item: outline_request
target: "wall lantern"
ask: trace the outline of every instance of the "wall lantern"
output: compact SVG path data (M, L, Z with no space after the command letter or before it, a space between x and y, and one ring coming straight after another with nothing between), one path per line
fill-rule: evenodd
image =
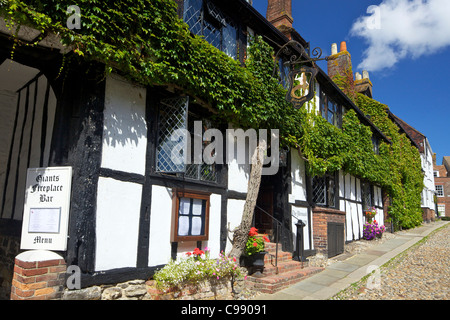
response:
M305 102L312 100L314 96L314 82L319 70L315 62L321 60L334 60L336 57L330 57L321 58L322 54L322 50L318 47L313 49L313 57L311 58L301 44L297 41L291 40L281 47L277 53L275 58L278 62L281 56L289 57L289 61L283 63L283 67L288 67L289 73L286 80L289 86L286 98L287 101L292 103L294 108L297 109L301 108ZM274 68L274 77L278 69Z

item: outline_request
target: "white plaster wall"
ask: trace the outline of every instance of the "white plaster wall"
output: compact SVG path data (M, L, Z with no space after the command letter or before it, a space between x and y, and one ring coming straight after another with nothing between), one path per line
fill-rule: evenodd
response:
M347 201L345 201L345 210L346 214L345 217L346 225L345 230L346 234L345 239L346 237L346 241L352 241L353 239L353 232L352 217L351 213L352 211L351 202Z
M251 159L248 155L248 144L247 139L245 145L238 145L235 139L234 144L234 150L229 150L227 157L233 155L232 159L228 159L228 190L233 191L244 193L248 192L248 184L250 169L250 164ZM238 164L238 154L245 154L245 164ZM226 139L226 143L232 142L227 134ZM231 125L229 129L233 129Z
M212 194L210 197L210 205L209 228L209 240L205 242L205 246L209 247L211 251L210 250L211 257L218 257L220 250L220 246L221 210L221 204L222 196L217 194Z
M96 255L95 268L97 271L128 267L136 267L137 251L139 228L140 206L141 202L142 186L138 184L118 181L110 178L104 178L100 177L98 183L97 202L96 225Z
M297 200L306 201L306 194L305 165L304 161L300 156L297 151L297 150L292 148L290 153L291 155L291 188L292 192L289 196L289 203L293 203Z
M422 206L430 209L435 210L434 196L435 188L434 174L433 165L433 161L432 157L433 153L431 147L427 138L426 137L425 142L426 153L421 154L422 168L425 174L424 177L424 194L422 194Z
M308 220L308 210L307 208L292 206L292 217L293 215L292 224L293 238L294 246L294 250L296 250L296 238L297 236L296 231L297 229L296 224L298 220L299 219L303 221L306 225L303 229L303 233L304 237L303 240L304 246L304 250L309 250L314 248L310 247L310 243L309 241L310 237L309 228L309 224L313 222ZM313 225L312 225L311 226L311 230L313 230Z
M151 216L150 222L149 255L149 266L155 266L165 264L169 262L171 258L171 234L172 212L172 190L173 189L159 186L153 186L152 189Z
M106 80L104 119L102 159L101 167L105 168L132 173L145 175L145 166L147 142L147 128L145 118L146 96L146 89L132 84L124 79L116 75L110 75Z
M211 194L210 199L209 231L209 237L208 241L202 241L202 247L199 249L204 250L205 247L208 247L210 251L210 258L218 258L220 251L220 238L221 216L221 195L217 194ZM197 246L197 241L187 241L185 242L179 242L177 250L177 258L185 258L187 252L192 252Z
M344 197L345 196L344 179L344 174L343 170L340 170L338 175L339 177L339 195L340 197ZM342 206L341 209L342 211Z
M245 203L245 200L242 200L228 199L227 204L227 226L232 232L241 222L242 216ZM228 253L232 250L232 245L229 239L227 238L226 248L225 252ZM233 234L229 234L229 238L230 236L232 239Z

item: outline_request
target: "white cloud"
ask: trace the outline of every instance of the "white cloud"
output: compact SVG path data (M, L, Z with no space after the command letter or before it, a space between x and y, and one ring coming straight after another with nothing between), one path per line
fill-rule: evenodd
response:
M354 23L350 32L351 36L358 36L364 38L368 44L368 48L364 51L363 60L357 68L371 71L375 71L394 66L400 60L406 58L418 58L424 55L432 54L450 45L450 0L383 0L379 6L373 6L368 9L368 15L358 18Z

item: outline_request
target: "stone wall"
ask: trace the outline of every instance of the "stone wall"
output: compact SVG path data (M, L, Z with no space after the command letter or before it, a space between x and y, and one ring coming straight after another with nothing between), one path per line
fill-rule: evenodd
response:
M78 290L71 290L65 289L62 295L62 300L230 300L237 299L241 293L245 290L244 280L240 280L236 281L232 284L230 280L216 281L205 281L195 285L189 285L180 289L172 288L165 291L157 289L154 280L133 280L127 282L110 285L103 285L90 287ZM232 292L234 287L236 293Z

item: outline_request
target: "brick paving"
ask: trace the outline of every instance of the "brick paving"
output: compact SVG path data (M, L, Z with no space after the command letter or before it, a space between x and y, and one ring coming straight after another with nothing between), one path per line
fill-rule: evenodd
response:
M394 259L388 264L382 267L379 273L370 276L335 296L331 299L338 300L450 300L450 226L448 223L444 228L439 229L417 244Z

